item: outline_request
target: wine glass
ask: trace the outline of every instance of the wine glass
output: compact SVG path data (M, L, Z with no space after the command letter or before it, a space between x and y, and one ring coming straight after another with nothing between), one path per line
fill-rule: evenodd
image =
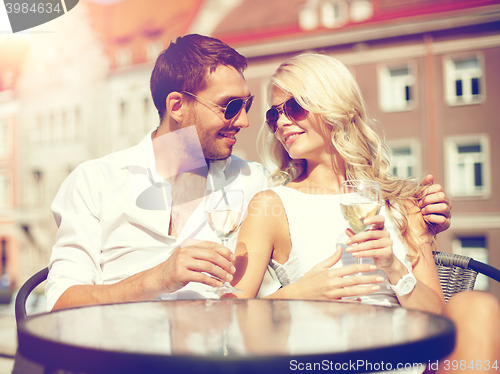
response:
M365 225L363 221L366 217L377 215L380 211L382 203L382 199L380 186L378 182L367 180L350 180L342 182L340 190L340 205L342 213L350 228L357 233L370 229L373 225ZM362 258L357 258L357 264L362 264Z
M243 216L245 203L245 195L243 190L225 190L222 188L219 190L207 190L204 200L204 210L206 220L223 245L227 247L229 238L235 234L241 224ZM216 288L211 292L215 292L218 296L225 293L232 293L241 292L243 291L232 286L226 280L221 287Z

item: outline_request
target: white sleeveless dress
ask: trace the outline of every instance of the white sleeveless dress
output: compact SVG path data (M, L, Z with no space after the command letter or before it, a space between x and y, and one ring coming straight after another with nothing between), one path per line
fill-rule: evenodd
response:
M292 248L287 262L281 265L271 258L270 265L275 271L279 280L283 286L296 282L316 265L334 254L339 244L344 250L340 261L332 267L336 268L356 263L356 258L345 251L346 247L345 241L349 238L345 232L348 226L341 213L339 195L317 195L307 194L288 187L280 186L271 189L282 199L288 221ZM388 276L381 270L375 270L374 274L382 276L386 279L380 284L380 289L375 293L361 296L361 303L389 306L400 306L394 291L389 286ZM411 271L412 267L408 257L408 252L400 237L399 230L393 221L387 214L384 205L379 213L385 217L385 227L393 241L393 250L396 257ZM373 263L372 259L363 259L363 263Z

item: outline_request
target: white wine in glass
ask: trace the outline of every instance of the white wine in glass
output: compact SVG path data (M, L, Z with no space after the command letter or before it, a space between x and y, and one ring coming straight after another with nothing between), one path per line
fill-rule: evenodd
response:
M223 188L219 190L207 190L204 200L204 210L206 220L223 245L227 247L229 238L236 232L241 224L243 216L245 204L245 196L243 190L231 190L225 191ZM229 282L225 281L222 286L214 289L213 292L219 295L226 293L231 293L242 292L242 290L233 287Z
M364 231L371 228L371 225L365 225L363 221L368 217L376 215L380 212L382 201L381 189L378 182L366 180L351 180L342 182L341 187L340 204L342 213L350 228L356 233ZM356 263L361 264L362 259L358 258Z
M230 237L236 232L241 223L242 211L224 210L206 210L205 213L206 219L212 229L215 233L221 240L223 245L227 246L227 242Z

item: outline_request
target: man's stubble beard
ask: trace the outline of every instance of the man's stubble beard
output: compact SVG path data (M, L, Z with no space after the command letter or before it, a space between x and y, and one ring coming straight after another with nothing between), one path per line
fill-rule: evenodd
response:
M208 150L203 149L202 145L202 149L205 156L205 159L210 162L211 161L220 161L225 160L231 156L232 152L232 145L229 153L227 156L223 155L221 155L218 151L216 147L215 146L215 150L207 149Z
M199 129L203 129L202 125L197 114L193 111L191 111L187 122L195 125L202 150L202 151L207 162L214 161L220 161L225 160L231 156L233 147L231 144L228 156L221 155L216 143L219 139L218 138L218 130L215 136L215 140L208 139L204 132L201 138Z

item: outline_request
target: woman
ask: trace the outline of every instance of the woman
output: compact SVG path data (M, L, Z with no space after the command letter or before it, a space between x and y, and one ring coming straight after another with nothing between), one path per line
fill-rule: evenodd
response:
M390 175L387 153L378 136L370 126L362 96L356 82L346 67L334 58L317 54L305 54L294 57L281 65L271 79L269 91L273 106L267 115L267 124L271 131L265 140L267 153L278 167L270 179L277 184L287 184L256 195L249 205L248 215L240 230L236 254L237 271L233 283L245 291L237 297L255 297L266 266L270 259L284 287L269 297L278 298L326 298L359 297L365 302L404 306L439 313L444 305L444 300L432 255L433 241L418 207L416 198L424 189L418 181L401 179ZM344 246L340 235L348 227L340 214L338 198L341 182L351 179L373 180L379 182L386 205L380 215L365 219L365 223L374 225L373 229L356 234L348 230ZM410 293L392 289L401 281L411 277L412 272L417 279ZM352 264L355 258L371 259L374 263L360 265ZM338 242L334 247L327 244ZM314 210L304 208L314 206Z
M395 305L437 313L443 312L457 323L458 338L456 350L449 360L492 360L498 357L500 341L496 333L500 314L499 302L491 295L475 292L461 293L453 297L444 309L444 300L432 254L435 244L415 199L426 189L415 180L403 179L390 175L388 153L371 126L359 88L347 68L334 58L317 54L303 54L284 62L271 78L269 92L272 106L267 115L267 128L260 132L266 155L279 167L269 178L279 187L257 194L250 203L247 216L240 229L236 251L236 271L232 284L243 291L229 297L255 297L268 262L274 267L284 287L267 297L274 298L323 299L358 298L365 302ZM385 205L379 215L366 218L364 224L373 224L373 229L355 235L340 217L338 196L342 181L353 179L375 180L380 184ZM373 264L354 264L354 258L371 259ZM416 281L404 282L414 275ZM446 365L442 365L439 371L447 371Z

